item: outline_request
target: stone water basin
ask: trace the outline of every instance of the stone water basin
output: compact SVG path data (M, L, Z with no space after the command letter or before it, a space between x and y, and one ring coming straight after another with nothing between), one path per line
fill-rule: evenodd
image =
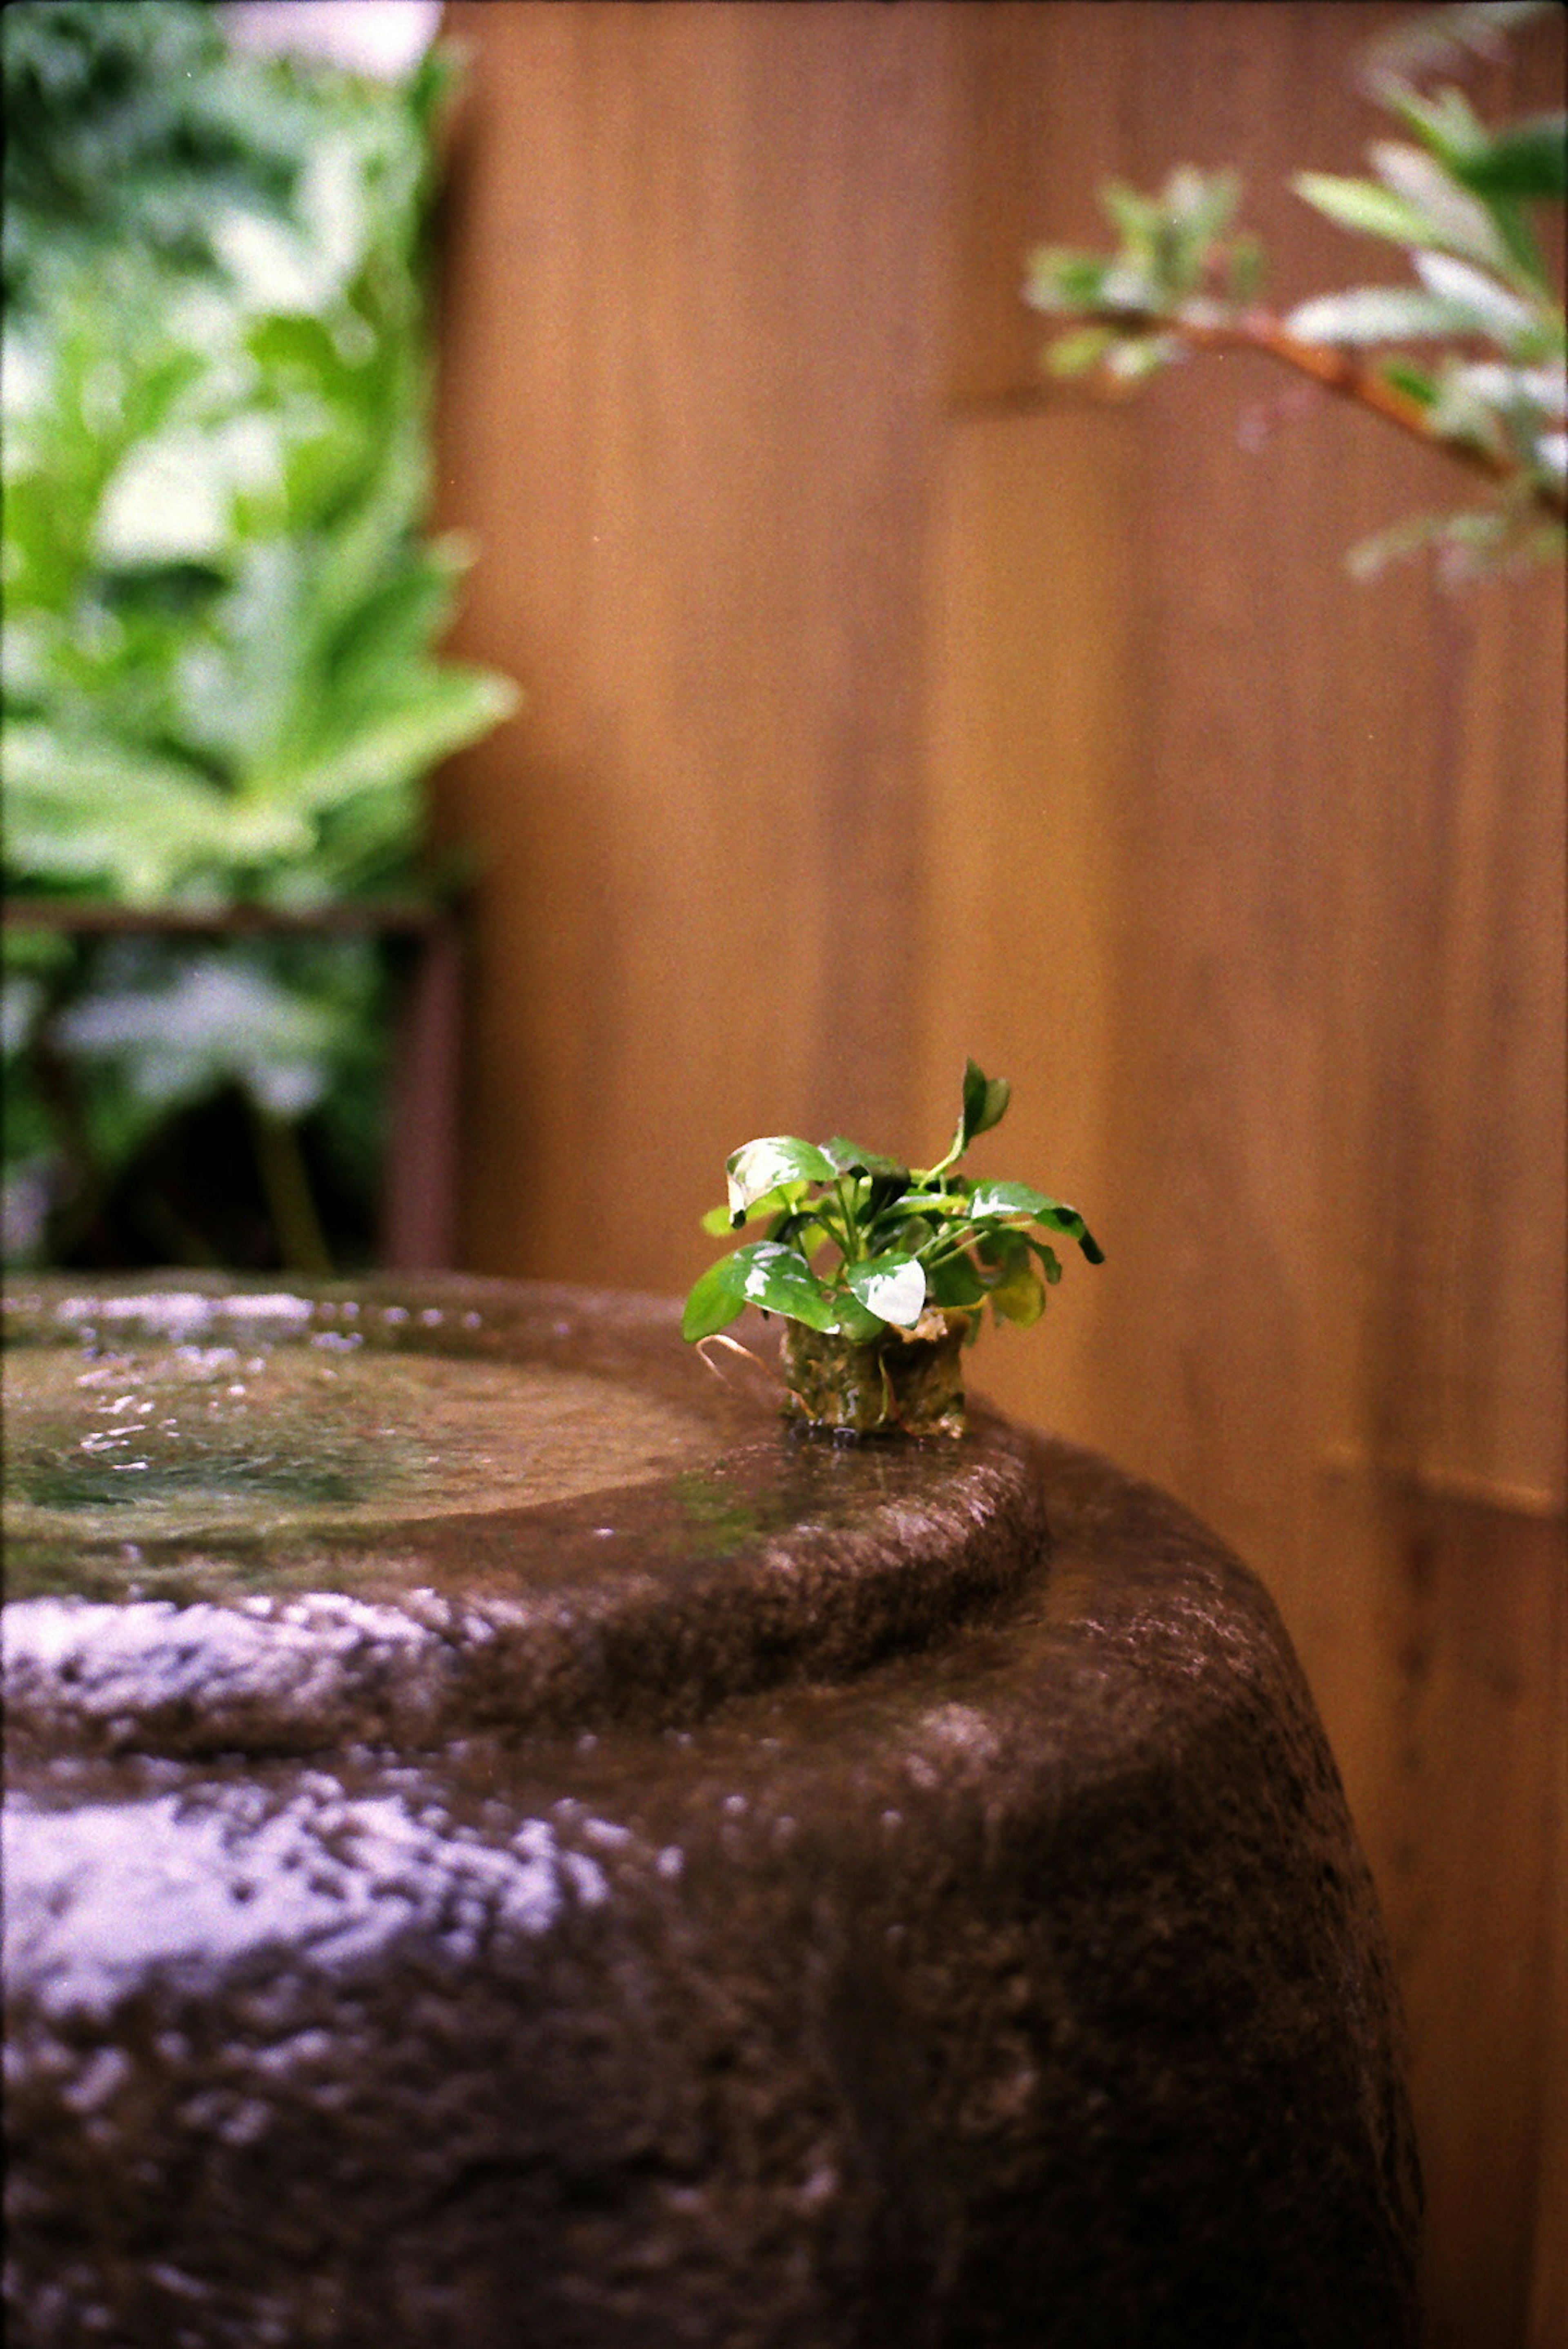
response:
M582 1291L449 1279L347 1288L180 1282L15 1288L5 1361L10 2337L40 2349L456 2344L527 2349L971 2344L1412 2343L1416 2180L1382 1932L1332 1764L1278 1619L1254 1578L1177 1505L1095 1458L979 1413L964 1442L846 1449L789 1433L756 1389L721 1384L679 1340L673 1306Z

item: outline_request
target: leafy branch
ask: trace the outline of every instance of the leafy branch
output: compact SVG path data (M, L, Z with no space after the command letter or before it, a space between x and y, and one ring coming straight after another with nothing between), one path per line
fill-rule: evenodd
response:
M1065 378L1097 369L1112 386L1131 387L1192 352L1255 350L1454 460L1490 485L1490 505L1406 523L1355 552L1352 567L1369 573L1393 554L1432 543L1466 566L1559 550L1568 512L1568 345L1563 307L1544 260L1533 208L1568 193L1568 118L1548 113L1489 130L1457 86L1422 94L1416 78L1539 12L1532 0L1487 0L1421 19L1371 52L1366 86L1409 135L1372 144L1370 179L1303 171L1292 182L1296 193L1335 224L1399 246L1411 263L1414 285L1359 286L1311 299L1282 316L1258 301L1264 258L1257 240L1233 228L1241 186L1234 171L1178 167L1157 197L1112 182L1101 196L1120 243L1109 255L1044 247L1033 255L1025 297L1036 310L1074 322L1046 354L1051 372Z

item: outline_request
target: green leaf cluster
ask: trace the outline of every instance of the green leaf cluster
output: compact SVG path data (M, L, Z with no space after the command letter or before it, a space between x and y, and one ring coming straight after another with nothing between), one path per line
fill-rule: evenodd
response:
M1249 339L1282 357L1288 342L1358 354L1434 442L1488 465L1497 482L1490 507L1407 523L1352 559L1361 572L1419 543L1446 548L1467 566L1558 550L1568 463L1568 349L1563 303L1544 258L1539 209L1562 205L1568 179L1568 117L1556 112L1490 128L1456 85L1423 91L1417 80L1541 12L1528 0L1441 9L1387 39L1372 56L1367 86L1404 135L1373 142L1368 177L1299 172L1293 191L1335 225L1398 246L1410 263L1413 284L1361 285L1314 297L1278 320L1254 308L1262 264L1257 244L1231 233L1240 187L1233 173L1177 170L1153 199L1111 185L1102 198L1120 241L1108 255L1042 248L1032 258L1024 297L1041 312L1079 321L1047 350L1046 366L1062 377L1100 367L1113 382L1133 383L1205 345Z
M912 1331L931 1312L968 1315L972 1338L989 1302L995 1319L1029 1326L1038 1319L1063 1265L1046 1233L1073 1239L1091 1264L1104 1256L1077 1210L1024 1184L975 1181L955 1171L972 1141L1002 1121L1011 1094L1006 1081L988 1078L972 1060L966 1066L961 1108L950 1147L937 1165L922 1171L837 1136L819 1145L788 1135L762 1137L740 1147L727 1161L727 1202L704 1217L704 1228L720 1235L761 1221L765 1234L720 1259L697 1280L686 1299L681 1333L694 1342L727 1328L749 1304L859 1346L892 1330Z
M353 896L429 893L421 783L433 762L489 730L516 706L508 680L437 654L467 555L428 532L430 359L422 281L435 129L448 68L433 59L394 86L326 66L231 49L212 10L192 0L106 7L88 0L24 0L4 11L5 318L0 349L3 483L5 885L8 895L102 898L129 908L264 904L300 912ZM360 983L365 949L348 941L306 957L239 942L190 967L209 1005L252 1003L254 1049L207 1061L264 1108L308 1037L317 1095L327 1070L363 1056L344 1024L379 1019L379 991ZM121 1092L151 1103L164 1084L152 1009L168 989L149 961L130 973L99 949L40 950L36 935L6 941L6 1055L24 1102L36 1098L20 1064L39 1045L99 1096L109 1081L85 1041L118 1005ZM7 1163L45 1154L32 1109L7 1123ZM149 1014L137 1042L125 1005L139 993ZM137 1119L105 1112L101 1148Z
M1207 173L1184 164L1174 169L1158 195L1146 196L1120 182L1107 182L1100 191L1101 205L1120 237L1108 255L1060 247L1040 247L1031 260L1024 297L1042 313L1093 319L1058 338L1046 356L1052 372L1066 378L1099 367L1114 382L1135 384L1183 355L1184 346L1168 329L1169 321L1215 323L1256 295L1263 260L1256 239L1231 233L1242 187L1237 173L1228 170Z
M429 371L420 282L436 76L385 87L335 69L229 52L203 8L156 0L132 10L26 4L5 16L8 306L2 353L7 888L93 894L128 904L267 900L297 905L410 884L419 867L419 781L434 761L493 726L516 701L507 681L434 656L465 559L459 546L427 540Z

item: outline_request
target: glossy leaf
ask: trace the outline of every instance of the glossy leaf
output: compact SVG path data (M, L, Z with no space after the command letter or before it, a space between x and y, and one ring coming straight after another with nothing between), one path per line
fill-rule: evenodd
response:
M688 1297L682 1319L682 1335L691 1340L715 1333L734 1319L750 1304L827 1332L838 1327L835 1299L792 1247L763 1240L740 1248L710 1268L694 1285Z
M1010 1083L1005 1079L988 1079L976 1062L970 1059L966 1065L963 1091L963 1119L966 1148L975 1138L998 1125L1006 1111L1011 1094Z
M745 1269L739 1262L738 1252L717 1260L695 1282L686 1299L681 1323L681 1337L691 1343L723 1330L742 1313L747 1302L744 1287Z
M977 1136L995 1126L1006 1112L1011 1090L1006 1079L989 1080L972 1058L966 1062L960 1115L943 1167L961 1156Z
M950 1174L929 1189L915 1186L889 1203L884 1213L886 1216L896 1218L908 1215L917 1215L947 1220L967 1215L970 1185Z
M1060 1278L1061 1267L1053 1251L1026 1229L1033 1221L1072 1233L1094 1262L1100 1255L1076 1212L1025 1184L976 1184L951 1168L968 1140L997 1124L1008 1106L1009 1088L971 1061L966 1064L960 1123L949 1158L929 1173L913 1173L900 1162L838 1136L818 1147L792 1135L763 1137L733 1153L728 1164L732 1201L772 1219L768 1239L736 1250L702 1276L689 1296L683 1327L688 1337L713 1334L750 1303L859 1344L892 1328L915 1329L929 1306L971 1316L971 1336L986 1297L992 1297L999 1317L1028 1325L1043 1310L1045 1283ZM810 1254L828 1238L842 1251L831 1278L817 1277ZM716 1234L732 1221L731 1208L709 1213L703 1226Z
M988 1182L976 1185L967 1203L969 1214L976 1218L1023 1216L1037 1219L1057 1209L1059 1204L1046 1195L1029 1185L1018 1183Z
M910 1169L886 1154L867 1150L842 1137L836 1137L820 1146L824 1154L837 1172L866 1182L867 1188L856 1214L863 1230L877 1218L884 1208L899 1197L910 1181Z
M866 1197L860 1212L862 1224L867 1227L879 1218L883 1209L894 1204L903 1195L909 1178L909 1169L889 1164L885 1169L872 1174L868 1178Z
M898 1173L906 1183L909 1170L887 1154L869 1150L842 1136L836 1136L820 1146L821 1154L834 1172L873 1175Z
M977 1185L970 1200L970 1211L974 1216L1023 1215L1075 1238L1089 1262L1099 1263L1105 1258L1078 1211L1026 1185L1015 1184L991 1184Z
M701 1228L716 1236L724 1236L742 1226L774 1216L787 1216L807 1197L811 1185L804 1180L782 1185L753 1200L741 1214L732 1214L728 1205L717 1206L706 1212L701 1219Z
M981 1232L976 1244L976 1252L982 1265L998 1272L1029 1268L1031 1254L1028 1234L1016 1225L987 1225Z
M939 1227L926 1216L916 1215L906 1216L899 1214L880 1218L877 1230L895 1238L898 1248L905 1253L918 1254L935 1244Z
M833 1292L836 1333L853 1344L874 1343L885 1337L889 1324L881 1317L867 1309L849 1289L836 1288Z
M821 1330L832 1330L837 1326L835 1299L794 1247L778 1243L762 1240L734 1252L741 1268L742 1290L745 1301Z
M891 1252L847 1267L845 1276L848 1288L867 1310L888 1322L912 1329L925 1309L927 1285L925 1269L913 1256Z
M729 1209L732 1219L742 1218L753 1202L763 1200L781 1187L797 1182L830 1183L836 1171L818 1147L793 1135L759 1137L732 1154L726 1164Z

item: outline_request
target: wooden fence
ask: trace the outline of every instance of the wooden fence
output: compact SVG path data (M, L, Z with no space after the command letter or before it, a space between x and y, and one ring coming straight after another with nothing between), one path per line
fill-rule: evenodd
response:
M1240 163L1282 300L1353 281L1367 255L1289 194L1293 169L1354 170L1385 122L1354 91L1356 47L1400 11L1357 5L596 5L452 6L472 65L446 215L441 510L483 547L457 643L524 683L524 714L452 767L441 820L482 846L462 1204L464 1260L482 1270L679 1289L711 1253L697 1226L731 1145L761 1130L832 1131L937 1154L966 1050L1015 1081L1016 1107L985 1163L1079 1198L1110 1250L1102 1274L1074 1264L1042 1332L986 1339L978 1377L1004 1405L1101 1447L1177 1491L1238 1546L1274 1589L1315 1688L1385 1899L1404 1982L1428 2193L1433 2349L1568 2341L1568 1619L1563 1571L1563 608L1560 576L1446 595L1419 567L1355 587L1342 560L1358 536L1456 490L1446 467L1352 411L1301 400L1254 358L1193 366L1118 408L1043 385L1020 277L1032 243L1097 241L1096 182L1157 183L1176 161ZM1561 102L1560 11L1476 86L1482 110Z

